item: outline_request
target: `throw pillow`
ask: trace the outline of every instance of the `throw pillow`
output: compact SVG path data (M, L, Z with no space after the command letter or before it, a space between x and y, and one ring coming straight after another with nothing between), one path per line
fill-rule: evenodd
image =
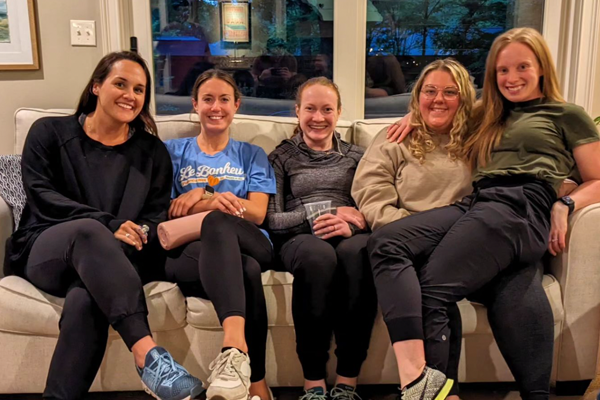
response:
M20 219L26 202L26 197L22 183L21 166L21 155L2 155L0 158L0 197L11 207L13 216L15 230L18 228Z

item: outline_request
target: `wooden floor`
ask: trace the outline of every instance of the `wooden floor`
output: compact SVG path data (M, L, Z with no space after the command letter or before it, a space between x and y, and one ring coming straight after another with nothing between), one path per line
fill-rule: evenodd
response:
M492 385L479 385L472 386L464 383L461 387L461 400L520 400L518 392L509 390L501 387L499 388ZM395 400L396 396L395 387L388 385L376 385L372 386L359 387L359 393L363 400ZM142 392L112 392L110 393L93 393L89 394L86 400L152 400L153 398ZM291 388L279 389L275 388L274 393L278 400L297 400L300 393L300 388ZM41 395L37 394L29 394L27 395L0 395L0 400L37 400L41 399ZM552 395L549 400L580 400L582 396L558 396ZM593 398L588 400L595 400L595 395Z

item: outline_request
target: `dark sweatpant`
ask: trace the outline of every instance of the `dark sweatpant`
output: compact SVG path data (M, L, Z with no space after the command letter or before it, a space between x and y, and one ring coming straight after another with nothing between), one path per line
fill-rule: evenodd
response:
M336 338L337 374L346 377L357 377L366 357L377 307L374 286L366 252L367 234L359 234L347 239L335 238L325 241L307 233L293 237L282 245L280 252L281 260L285 269L294 275L292 307L297 343L297 353L302 366L305 380L318 380L326 378L326 367L332 334Z
M474 193L457 204L424 212L392 223L375 232L369 242L369 251L379 300L392 342L413 339L424 339L428 365L446 371L450 351L447 306L485 286L503 271L517 271L521 268L534 269L546 250L549 231L549 213L555 198L552 188L536 181L526 183L503 179L482 181ZM537 325L537 332L546 339L540 348L545 354L510 367L521 368L523 381L519 382L526 398L546 397L550 379L539 387L525 387L531 382L540 380L532 378L548 366L532 364L536 360L551 362L552 348L552 317L537 321L548 326ZM543 291L535 290L529 294L539 296L533 304L547 303L533 317L529 308L516 307L509 311L515 313L523 312L536 319L538 314L550 310ZM490 323L498 329L498 323L509 331L517 330L521 338L532 332L524 333L521 326L506 327L499 317ZM501 345L505 352L512 352L525 342L516 340ZM494 302L491 307L496 311L506 309Z
M185 296L195 296L208 299L213 303L221 324L227 317L238 316L245 318L245 338L248 346L251 365L251 382L261 381L265 376L265 356L268 325L266 305L261 278L261 273L271 268L274 253L271 243L256 225L244 219L220 212L214 211L207 215L203 221L200 240L189 243L169 252L166 264L166 274L168 280L178 283Z
M40 289L50 294L66 298L60 321L60 332L51 363L43 398L58 399L81 399L88 391L98 370L106 348L109 324L118 332L129 349L140 339L151 334L147 319L147 311L141 279L137 271L125 254L119 241L115 239L112 232L98 221L90 219L82 219L51 226L39 236L32 247L23 276Z

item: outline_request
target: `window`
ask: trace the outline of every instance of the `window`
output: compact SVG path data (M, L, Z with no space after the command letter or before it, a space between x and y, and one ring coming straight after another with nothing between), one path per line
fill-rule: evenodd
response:
M370 0L367 10L365 101L365 118L389 117L405 115L410 99L410 91L424 66L438 58L453 57L462 63L470 71L475 87L482 87L487 52L496 36L514 27L529 26L542 31L544 0Z
M242 104L239 113L248 114L289 116L294 114L294 97L297 87L310 77L322 75L332 78L333 64L333 1L318 0L152 0L151 6L155 80L156 114L175 114L189 112L191 108L191 91L196 78L207 69L218 68L226 71L234 77L243 94Z

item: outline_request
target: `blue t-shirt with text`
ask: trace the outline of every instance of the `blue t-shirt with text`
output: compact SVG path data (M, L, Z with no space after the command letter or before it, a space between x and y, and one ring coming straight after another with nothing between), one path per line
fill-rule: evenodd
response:
M249 192L258 192L270 194L276 194L276 182L273 170L263 149L255 145L230 139L225 149L213 155L202 152L197 143L197 137L167 140L165 144L171 156L174 172L174 180L172 194L172 199L195 188L204 188L207 184L213 187L216 192L230 192L240 198L246 199Z
M263 149L258 146L245 142L240 142L230 138L228 143L224 150L213 155L206 154L199 148L196 137L168 140L165 144L170 154L173 165L174 177L172 192L173 199L184 193L196 188L204 188L207 184L213 187L216 192L230 192L239 198L247 199L248 192L257 192L271 194L276 194L276 181L273 169ZM261 229L264 235L269 238L268 234L265 230Z

